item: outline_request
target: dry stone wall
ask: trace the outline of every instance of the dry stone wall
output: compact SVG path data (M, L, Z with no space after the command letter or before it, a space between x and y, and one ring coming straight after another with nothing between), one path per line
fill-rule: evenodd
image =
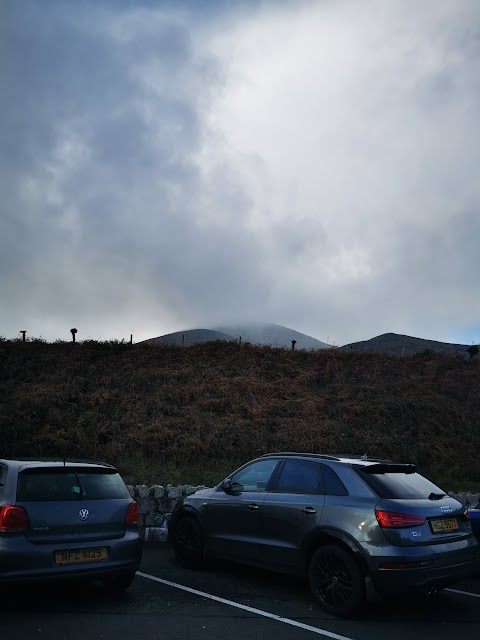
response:
M168 520L173 509L180 497L190 495L201 489L207 488L205 486L179 485L167 484L167 486L159 485L127 485L129 491L132 497L137 501L139 508L139 528L145 541L149 541L166 542L168 533Z

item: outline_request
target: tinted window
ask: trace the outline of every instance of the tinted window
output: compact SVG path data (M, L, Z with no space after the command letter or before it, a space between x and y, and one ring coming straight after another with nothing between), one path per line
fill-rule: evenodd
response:
M319 493L320 485L320 480L317 464L303 461L293 460L287 460L282 469L275 491L290 493L306 493L314 494Z
M6 466L2 464L0 464L0 486L3 485L5 476L6 474Z
M429 480L418 473L381 473L383 474L364 473L361 466L352 465L359 474L375 491L380 497L392 499L428 499L431 494L435 494L440 497L445 492Z
M349 495L347 490L345 486L338 476L331 468L322 465L322 475L324 486L325 495L344 496Z
M254 463L241 470L232 477L232 490L240 492L250 492L265 491L265 490L275 468L278 463L278 460L263 460Z
M73 501L129 498L129 493L118 473L105 472L96 470L73 470L68 468L64 470L56 469L30 469L20 473L17 490L17 501L22 502L49 501Z

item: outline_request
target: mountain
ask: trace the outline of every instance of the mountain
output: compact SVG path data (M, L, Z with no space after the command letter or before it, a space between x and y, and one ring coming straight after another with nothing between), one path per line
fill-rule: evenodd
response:
M272 323L265 323L255 322L208 329L197 329L182 331L144 340L144 344L190 345L200 343L219 340L248 342L253 344L292 348L292 341L296 340L295 349L323 349L331 346L312 337L289 328Z
M369 352L385 353L395 355L412 355L423 352L427 349L431 350L435 352L465 354L470 345L447 343L424 339L393 333L386 333L368 340L356 342L345 345L339 348L344 351Z
M319 349L330 348L331 345L320 341L308 335L299 332L284 326L272 323L255 322L230 325L212 328L215 330L233 336L237 341L240 337L243 342L249 342L253 344L264 345L270 345L276 347L281 347L292 348L292 340L296 340L295 349Z
M177 345L182 345L187 346L195 344L219 340L228 341L234 341L233 337L217 331L202 329L196 329L194 330L189 330L176 332L153 338L142 341L143 344L154 344Z

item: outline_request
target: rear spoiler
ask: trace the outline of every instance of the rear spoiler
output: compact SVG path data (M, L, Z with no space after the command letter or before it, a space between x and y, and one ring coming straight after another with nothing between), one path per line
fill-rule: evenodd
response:
M379 464L375 464L364 466L359 467L359 470L364 473L373 474L398 473L412 474L416 472L416 465L412 464L389 464L381 463Z

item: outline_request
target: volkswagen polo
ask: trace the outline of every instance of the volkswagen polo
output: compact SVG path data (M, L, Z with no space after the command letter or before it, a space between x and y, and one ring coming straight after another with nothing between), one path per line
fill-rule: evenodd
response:
M70 578L101 579L109 590L123 590L129 587L140 564L142 547L138 529L138 508L117 470L109 464L82 460L0 459L0 584L43 579L61 579Z

